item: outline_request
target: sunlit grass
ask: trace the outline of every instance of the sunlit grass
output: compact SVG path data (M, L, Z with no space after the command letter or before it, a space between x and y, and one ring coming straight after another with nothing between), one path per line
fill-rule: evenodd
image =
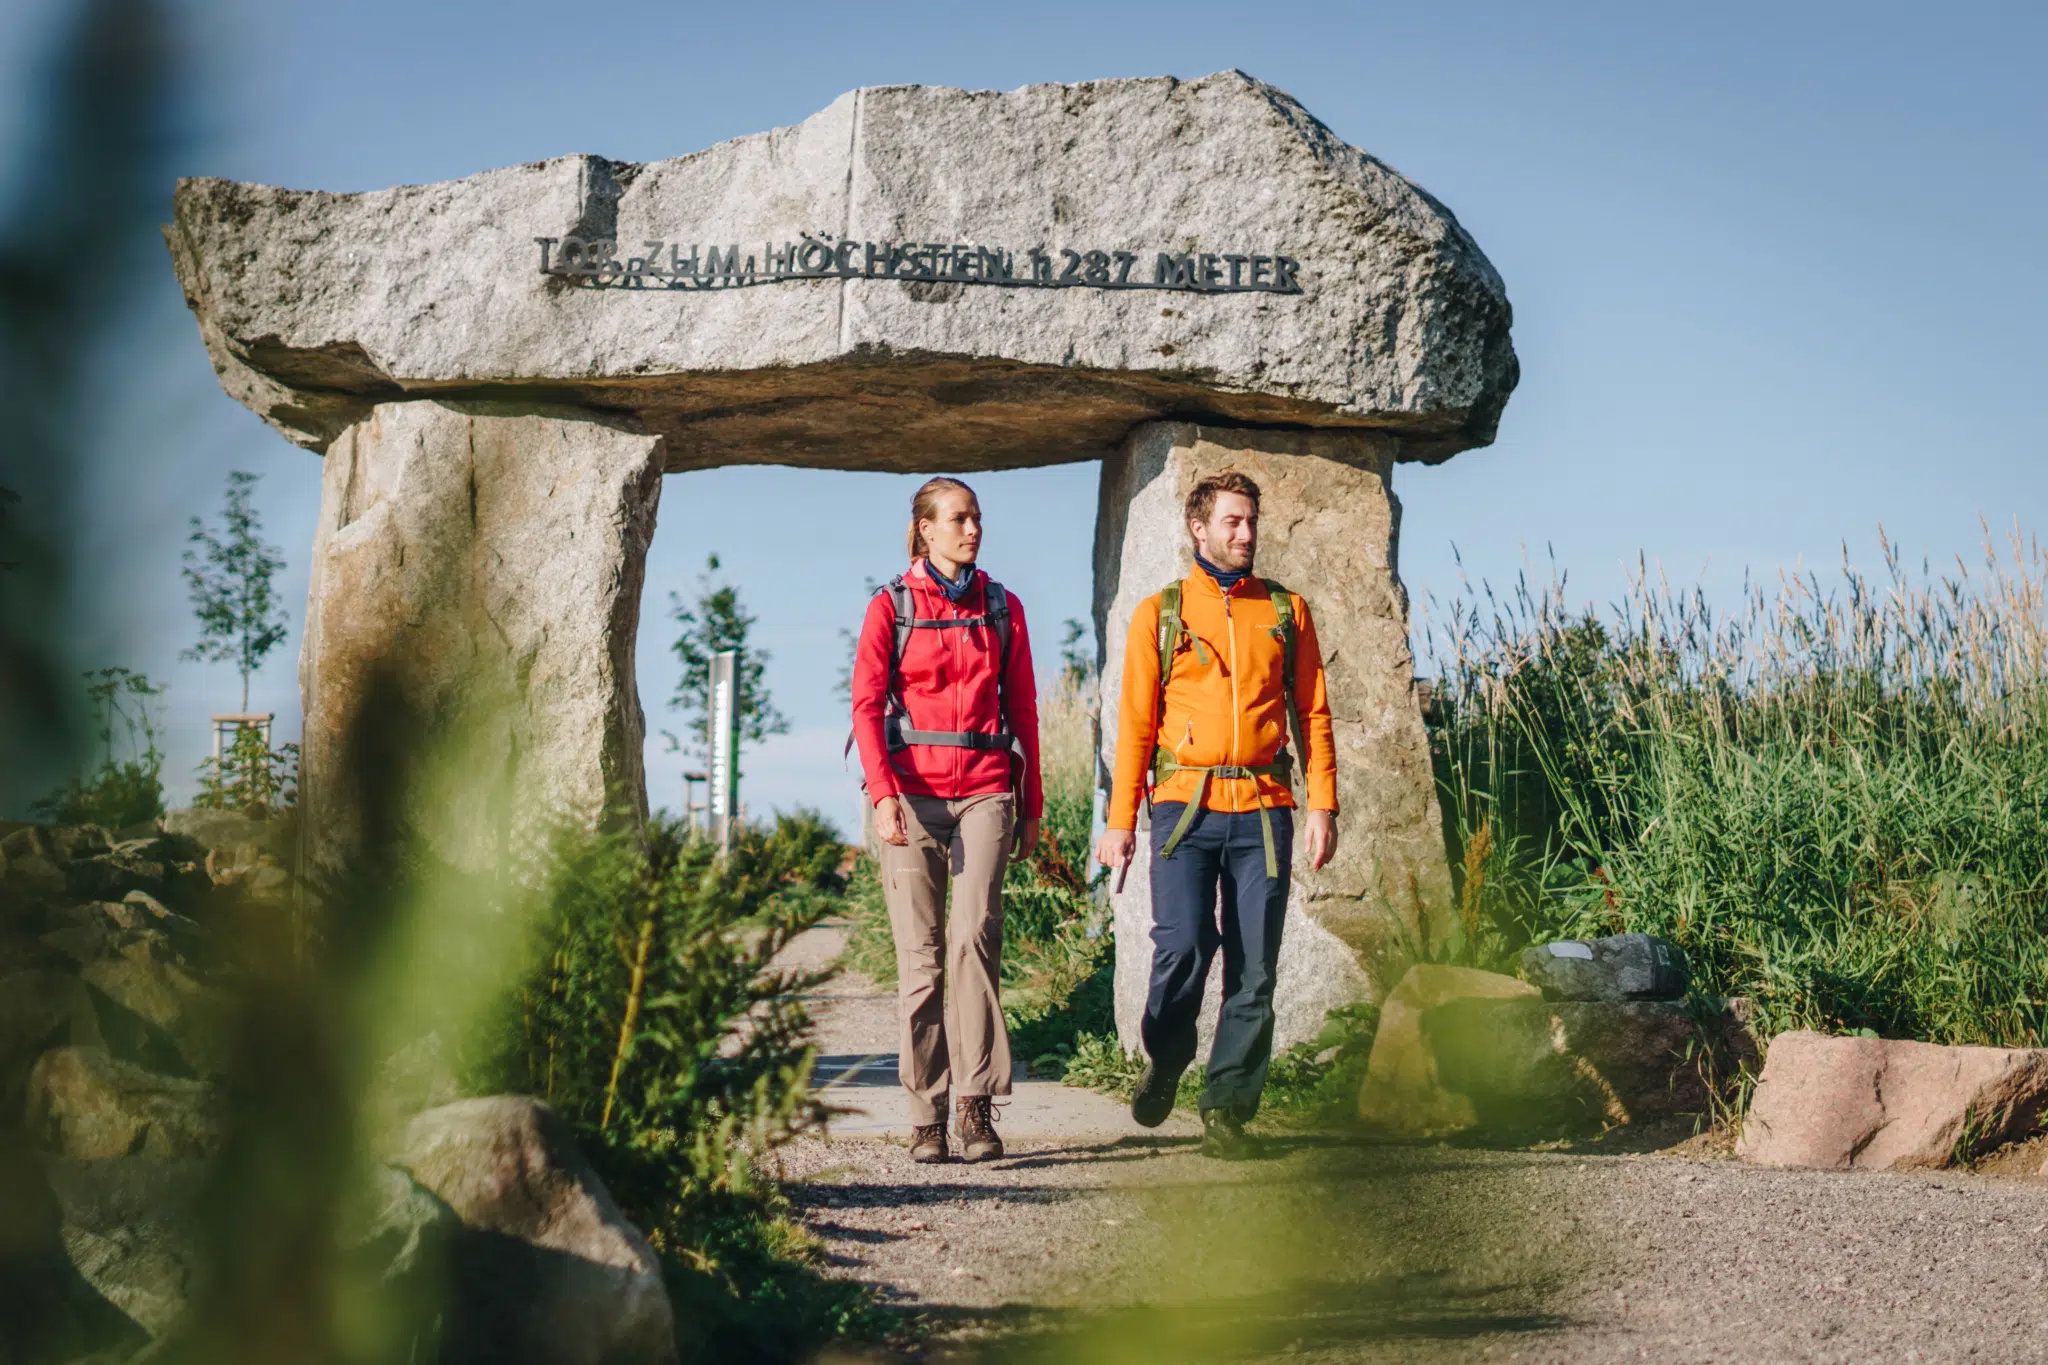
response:
M1622 600L1603 613L1568 607L1563 583L1468 590L1430 629L1441 718L1432 733L1456 848L1470 956L1497 959L1528 939L1646 930L1680 942L1704 988L1755 999L1764 1028L1860 1029L1951 1043L2038 1045L2048 1031L2048 756L2048 557L2016 533L1971 564L1911 567L1881 538L1883 572L1870 576L1845 562L1829 581L1812 573L1749 586L1734 612L1717 612L1700 589L1680 590L1641 571Z

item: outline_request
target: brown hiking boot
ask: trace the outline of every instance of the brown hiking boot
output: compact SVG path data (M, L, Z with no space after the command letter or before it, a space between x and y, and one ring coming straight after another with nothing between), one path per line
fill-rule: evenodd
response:
M911 1158L914 1162L926 1164L946 1162L949 1158L945 1121L932 1124L914 1126L911 1138Z
M963 1160L977 1162L1001 1158L1004 1154L1003 1144L994 1129L995 1113L990 1096L960 1096L956 1102L956 1111L963 1144Z

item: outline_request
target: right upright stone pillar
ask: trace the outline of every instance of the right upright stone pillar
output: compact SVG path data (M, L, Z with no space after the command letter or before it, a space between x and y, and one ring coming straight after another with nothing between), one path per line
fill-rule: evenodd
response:
M1104 650L1100 741L1105 778L1114 761L1117 707L1129 623L1139 601L1193 570L1192 549L1183 515L1184 498L1199 479L1227 468L1242 470L1262 489L1258 574L1281 582L1307 600L1317 625L1333 712L1339 803L1337 854L1324 870L1312 874L1297 855L1277 982L1276 1047L1316 1036L1328 1008L1372 997L1378 970L1398 944L1439 937L1447 924L1451 891L1428 743L1415 694L1407 598L1397 573L1399 506L1390 485L1398 438L1371 431L1238 429L1163 422L1143 424L1104 465L1096 546L1096 625ZM1137 1049L1150 965L1149 845L1143 836L1123 893L1114 896L1116 1016L1124 1047ZM1220 956L1210 981L1202 1028L1205 1053L1220 985Z

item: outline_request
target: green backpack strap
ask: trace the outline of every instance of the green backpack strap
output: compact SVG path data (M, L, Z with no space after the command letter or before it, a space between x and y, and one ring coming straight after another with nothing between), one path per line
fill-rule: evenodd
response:
M1298 631L1291 592L1276 580L1262 579L1276 612L1277 623L1273 632L1282 649L1282 667L1286 709L1295 748L1301 768L1305 773L1306 757L1305 735L1299 713L1296 690L1296 651Z
M1167 685L1180 638L1185 632L1182 611L1183 582L1176 580L1163 588L1159 595L1159 606L1157 640L1158 662L1158 680L1155 704L1155 730L1164 721ZM1155 738L1153 765L1153 786L1159 781L1162 752Z

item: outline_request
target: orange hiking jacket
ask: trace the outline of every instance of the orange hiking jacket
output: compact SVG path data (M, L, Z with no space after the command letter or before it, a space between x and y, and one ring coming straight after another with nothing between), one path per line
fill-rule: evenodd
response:
M1287 738L1282 648L1277 635L1278 617L1263 582L1252 576L1239 581L1227 596L1209 574L1198 569L1184 579L1181 614L1187 630L1205 649L1184 648L1175 655L1160 712L1158 638L1160 599L1156 593L1141 603L1131 619L1124 658L1113 783L1105 824L1111 829L1135 830L1137 809L1156 746L1163 746L1178 763L1199 767L1270 764ZM1306 601L1291 593L1296 628L1295 695L1308 753L1296 755L1311 809L1337 811L1331 715L1317 635ZM1250 779L1212 779L1205 806L1219 811L1249 811L1259 806L1292 807L1295 803L1288 789L1269 776ZM1200 773L1173 772L1153 794L1156 802L1190 801L1200 784Z

